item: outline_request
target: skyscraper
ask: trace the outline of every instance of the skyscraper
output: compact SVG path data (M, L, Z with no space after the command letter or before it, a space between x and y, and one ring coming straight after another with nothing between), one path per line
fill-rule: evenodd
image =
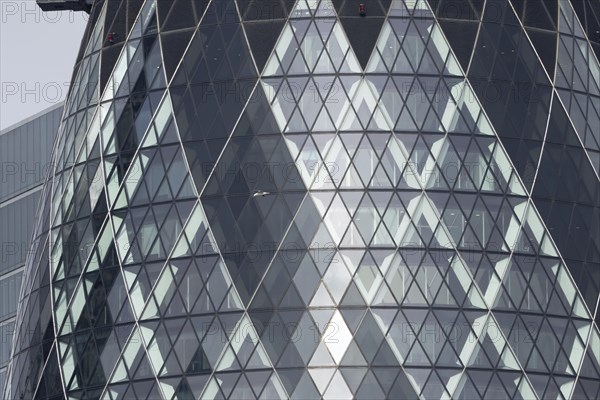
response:
M7 398L72 399L194 398L397 399L427 398L546 399L596 398L600 396L600 337L597 312L600 289L600 86L598 5L593 1L440 0L107 0L94 2L54 154L54 173L44 189L33 254L28 260L6 390Z
M48 171L52 147L60 123L62 112L62 104L58 104L14 125L0 131L0 315L0 393L3 392L5 377L11 349L15 318L24 267L34 224L41 191Z

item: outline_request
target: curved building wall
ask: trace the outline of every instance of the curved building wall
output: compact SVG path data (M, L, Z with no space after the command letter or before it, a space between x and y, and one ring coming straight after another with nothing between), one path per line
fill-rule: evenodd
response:
M44 189L33 254L28 258L5 394L7 398L154 399L225 398L428 399L596 398L600 389L600 335L595 320L599 290L597 214L600 203L597 155L598 61L577 14L594 7L573 9L569 1L549 2L535 15L529 1L372 0L362 16L356 0L237 0L95 1L56 146L53 176ZM558 52L548 54L547 40L556 42Z

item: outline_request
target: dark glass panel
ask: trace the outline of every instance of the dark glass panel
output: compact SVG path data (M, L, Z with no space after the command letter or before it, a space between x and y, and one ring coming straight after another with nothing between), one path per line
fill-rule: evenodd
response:
M481 4L475 4L478 2L473 2L469 0L429 0L429 3L436 16L441 19L458 20L470 20L475 21L479 20L481 11Z
M185 30L183 31L164 33L160 35L162 47L165 73L167 77L167 81L170 81L180 61L185 50L186 50L193 33L193 30Z
M364 18L342 17L341 22L350 43L363 69L366 69L367 64L375 46L378 37L384 22L385 18Z
M262 71L266 63L274 48L275 44L284 25L285 21L283 20L272 20L268 21L247 22L243 24L253 56L259 71Z
M556 48L557 34L552 31L542 31L534 29L530 29L526 28L527 33L532 42L534 47L544 66L549 76L553 77L556 63Z
M470 60L474 49L475 40L477 35L479 24L478 22L459 21L447 20L442 19L439 23L446 36L453 51L464 70L468 69Z

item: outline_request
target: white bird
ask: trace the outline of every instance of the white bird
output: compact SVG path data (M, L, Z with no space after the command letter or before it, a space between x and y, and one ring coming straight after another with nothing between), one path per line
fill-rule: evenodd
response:
M272 194L269 192L257 190L253 195L253 197L259 197L257 196L265 197L267 195Z

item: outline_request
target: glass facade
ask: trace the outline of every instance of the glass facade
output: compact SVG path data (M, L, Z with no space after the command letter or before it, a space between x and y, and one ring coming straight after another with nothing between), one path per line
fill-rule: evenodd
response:
M42 191L32 250L26 265L5 394L7 398L64 399L314 399L583 399L600 397L600 335L597 312L600 290L600 211L599 148L600 70L597 55L598 8L594 2L501 0L107 0L94 2L54 151L51 178Z
M0 134L0 393L2 393L11 351L15 317L18 303L24 266L28 252L42 187L49 170L52 148L60 122L62 113L62 105L57 105L15 125L2 130Z

